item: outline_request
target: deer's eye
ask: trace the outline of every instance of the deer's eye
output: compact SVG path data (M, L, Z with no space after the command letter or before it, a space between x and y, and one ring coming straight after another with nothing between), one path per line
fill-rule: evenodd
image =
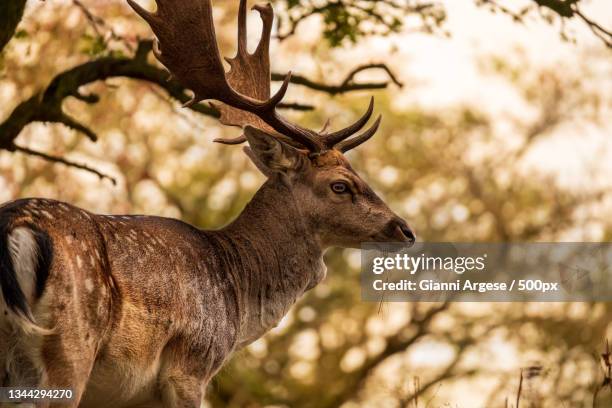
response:
M349 189L348 185L344 182L335 182L331 184L331 188L334 193L339 194L348 193Z

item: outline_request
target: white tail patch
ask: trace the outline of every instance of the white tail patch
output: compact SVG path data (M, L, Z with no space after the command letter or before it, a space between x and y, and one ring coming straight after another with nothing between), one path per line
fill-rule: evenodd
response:
M36 283L36 271L38 266L39 248L33 231L26 227L17 227L10 232L7 237L9 253L18 283L25 297L28 304L31 308L35 300ZM14 326L19 327L26 332L47 335L54 331L39 326L34 322L9 312L5 307L4 299L0 298L2 302L2 309L7 312L7 316L9 321Z
M23 227L17 227L8 234L8 244L10 256L12 261L18 282L26 298L30 304L34 298L35 293L36 271L38 260L38 253L39 249L34 234L29 228Z

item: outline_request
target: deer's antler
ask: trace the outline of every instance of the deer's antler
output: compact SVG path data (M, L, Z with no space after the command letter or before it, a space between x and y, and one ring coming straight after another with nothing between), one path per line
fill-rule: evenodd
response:
M373 100L364 115L352 125L342 130L327 134L321 134L288 121L280 115L276 109L286 93L291 77L290 71L279 90L271 96L270 88L271 78L269 56L269 47L274 13L270 5L252 7L258 11L263 22L262 37L254 53L247 52L247 15L246 0L240 0L238 23L238 51L234 58L226 59L231 68L229 72L225 72L218 48L212 14L211 0L156 0L158 10L154 13L146 11L133 0L127 0L130 5L151 27L157 38L153 50L157 58L181 84L194 92L194 96L186 106L208 99L214 99L221 103L214 104L221 114L220 120L223 124L243 127L249 125L265 130L294 145L315 153L334 148L345 152L370 138L378 128L380 119L365 133L352 139L347 139L364 127L373 113ZM217 139L220 143L235 144L245 142L245 137L233 139Z

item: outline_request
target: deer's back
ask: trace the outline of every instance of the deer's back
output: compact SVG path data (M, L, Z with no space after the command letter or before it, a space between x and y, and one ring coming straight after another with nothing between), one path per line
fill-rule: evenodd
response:
M11 229L21 227L34 229L45 234L50 241L52 258L39 294L28 301L39 326L56 329L54 334L44 337L38 352L44 363L51 364L55 356L48 353L44 344L53 344L53 353L81 353L90 350L96 355L82 406L95 406L100 401L117 406L136 403L149 403L167 359L176 355L176 348L190 343L192 355L186 357L202 360L202 370L216 371L234 346L236 333L235 321L236 307L228 289L228 278L221 273L214 245L208 243L206 234L180 221L157 217L95 215L67 204L51 200L31 199L14 201L0 208L0 216Z

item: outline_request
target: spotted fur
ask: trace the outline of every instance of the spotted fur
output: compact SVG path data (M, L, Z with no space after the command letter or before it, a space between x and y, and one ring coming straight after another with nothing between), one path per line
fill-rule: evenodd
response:
M236 220L218 231L203 231L178 220L148 216L100 216L59 201L39 199L18 200L0 207L0 281L3 297L0 303L6 314L0 316L0 384L7 386L72 387L76 397L73 407L199 407L207 384L233 352L251 343L277 324L300 297L325 277L324 250L331 246L358 246L361 241L405 239L407 226L364 183L339 153L311 158L289 146L282 144L267 134L250 132L250 156L269 178ZM350 186L350 194L335 194L329 186L338 179ZM40 330L28 330L24 322Z

